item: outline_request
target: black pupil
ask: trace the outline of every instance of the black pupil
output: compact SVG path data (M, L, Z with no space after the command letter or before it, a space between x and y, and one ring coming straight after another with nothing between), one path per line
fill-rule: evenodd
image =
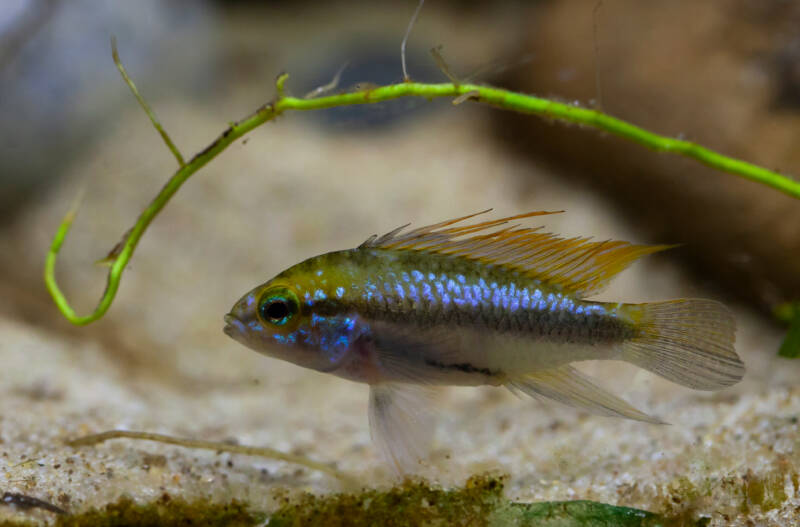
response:
M282 301L273 301L268 304L264 310L264 312L269 319L275 320L279 320L284 318L289 314L289 310L286 302Z

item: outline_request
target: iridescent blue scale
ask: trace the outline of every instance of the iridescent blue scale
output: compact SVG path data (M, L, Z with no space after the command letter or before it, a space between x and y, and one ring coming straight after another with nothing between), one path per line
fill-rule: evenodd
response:
M587 330L597 326L599 319L612 314L603 305L580 301L560 292L545 289L533 280L518 277L513 281L503 281L462 273L433 272L422 268L398 273L386 272L372 276L358 299L366 306L366 313L379 318L383 315L395 317L398 308L408 308L405 318L410 322L458 324L470 323L509 328L521 328L533 335L547 335L556 330L561 334L587 335ZM384 290L386 295L379 298L371 291ZM373 286L372 280L383 286Z

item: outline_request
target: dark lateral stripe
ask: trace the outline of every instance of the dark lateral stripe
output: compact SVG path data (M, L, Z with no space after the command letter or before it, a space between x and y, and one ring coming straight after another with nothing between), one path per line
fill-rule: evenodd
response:
M442 369L451 370L456 370L468 373L477 373L489 376L495 376L501 372L494 372L490 369L477 367L467 362L450 364L445 364L432 359L426 359L425 363L430 366Z

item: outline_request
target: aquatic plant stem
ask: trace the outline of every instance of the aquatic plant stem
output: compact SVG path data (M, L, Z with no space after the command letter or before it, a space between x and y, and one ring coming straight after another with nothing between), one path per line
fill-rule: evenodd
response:
M168 148L176 159L179 166L184 166L185 162L183 157L179 150L158 120L155 114L138 91L138 89L130 78L119 57L116 40L113 36L111 40L112 52L112 57L123 79L129 87L138 102L149 118L154 127L160 135Z
M286 453L267 447L258 447L180 438L161 434L145 432L122 430L112 430L67 441L67 445L73 447L90 446L110 440L123 438L158 442L187 448L211 450L222 452L274 459L304 466L310 469L328 474L344 482L349 486L357 487L354 480L329 465L311 460L304 457Z
M47 288L62 314L73 324L84 325L101 318L113 302L124 270L148 226L187 179L226 149L229 145L255 128L288 111L307 111L351 105L369 104L406 97L433 98L452 98L454 103L460 103L467 99L503 109L581 125L597 129L643 145L654 150L678 154L709 166L768 186L796 198L800 198L800 182L754 164L729 157L691 142L659 135L598 111L560 102L481 85L448 83L432 84L409 82L309 99L286 96L284 88L288 75L283 73L276 81L277 97L240 121L232 123L217 139L187 162L181 165L139 217L134 225L103 261L110 266L105 291L94 311L88 315L78 316L59 287L55 278L55 266L58 253L68 232L75 214L74 208L65 216L53 240L45 262L44 277ZM153 123L158 123L150 112Z

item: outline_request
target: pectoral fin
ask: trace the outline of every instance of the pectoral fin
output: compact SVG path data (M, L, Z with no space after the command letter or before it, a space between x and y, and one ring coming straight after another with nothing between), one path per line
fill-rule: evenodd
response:
M372 439L381 455L390 463L399 475L413 473L427 453L434 431L434 390L427 386L399 383L381 383L370 385L369 422Z
M520 392L533 397L543 397L554 400L564 404L586 410L594 414L632 419L654 424L666 424L661 420L643 413L626 402L594 384L585 376L571 366L563 366L558 368L543 370L510 380L505 385L513 392Z

